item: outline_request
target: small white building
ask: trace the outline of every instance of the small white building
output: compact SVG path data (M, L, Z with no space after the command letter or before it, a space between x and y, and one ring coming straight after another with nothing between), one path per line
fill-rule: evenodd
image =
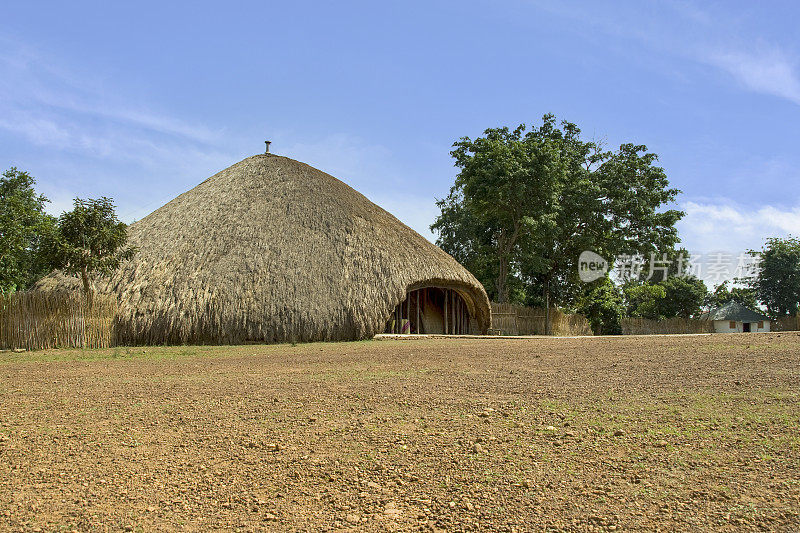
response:
M723 306L713 309L703 317L709 320L712 320L714 324L714 332L719 333L767 332L770 332L770 319L766 315L752 310L735 301L731 301Z

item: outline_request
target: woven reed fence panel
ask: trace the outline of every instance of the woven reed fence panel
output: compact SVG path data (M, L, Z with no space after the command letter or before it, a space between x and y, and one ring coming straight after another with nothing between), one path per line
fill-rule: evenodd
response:
M503 304L492 302L492 329L500 331L501 335L545 335L546 329L546 310L542 308L534 308L513 304ZM593 335L589 322L584 316L577 314L566 314L555 308L550 308L552 335L559 336Z
M83 293L63 292L20 292L0 296L0 349L18 349L35 350L72 347L91 348L103 348L115 345L115 327L117 311L117 302L114 296L94 294L89 300Z
M641 318L624 318L621 321L623 335L673 334L683 334L714 333L713 321L704 320L677 318L673 318L662 320L652 320Z
M771 331L800 331L800 314L794 316L790 316L782 317L772 321L770 325Z

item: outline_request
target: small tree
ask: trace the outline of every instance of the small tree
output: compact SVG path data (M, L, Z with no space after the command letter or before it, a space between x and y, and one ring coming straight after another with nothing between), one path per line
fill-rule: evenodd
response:
M586 289L576 310L588 318L595 335L618 335L622 333L621 321L625 312L625 307L621 291L609 278L605 277Z
M121 262L132 257L135 252L134 248L124 246L127 242L127 225L117 219L113 202L110 198L102 197L98 199L74 199L74 210L62 214L58 220L56 233L49 246L51 261L55 268L80 278L85 293L90 293L93 288L93 279L95 275L108 276L118 268Z
M627 316L644 318L652 320L658 320L664 318L661 313L662 302L666 296L666 291L664 287L659 284L652 284L646 283L642 284L630 283L623 287L623 292L627 310Z
M54 218L44 212L44 205L50 201L45 197L37 194L34 189L35 179L26 172L11 168L0 176L0 293L4 293L27 289L50 269L42 253L42 238L53 230Z

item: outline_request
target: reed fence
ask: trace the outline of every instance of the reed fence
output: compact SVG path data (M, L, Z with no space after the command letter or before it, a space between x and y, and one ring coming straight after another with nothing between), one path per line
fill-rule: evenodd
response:
M653 320L641 318L625 318L621 320L622 331L623 335L673 334L681 334L714 333L713 321L695 319L673 318L661 320Z
M492 329L499 331L501 335L546 335L546 309L529 307L513 304L492 302ZM550 308L551 334L557 336L569 336L592 335L592 331L588 320L582 315L564 313L556 308Z
M115 345L115 326L117 311L117 301L114 296L94 294L88 297L82 293L68 292L20 292L0 296L0 349L16 349L35 350L72 347L89 348L102 348Z
M781 317L772 321L771 322L771 331L800 331L800 313L794 316L789 316Z

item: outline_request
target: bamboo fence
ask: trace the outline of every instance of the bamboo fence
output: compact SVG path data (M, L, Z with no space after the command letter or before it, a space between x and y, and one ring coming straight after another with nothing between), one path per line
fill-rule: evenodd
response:
M72 347L89 348L103 348L115 345L115 327L117 311L117 301L114 296L94 294L88 297L82 293L70 292L18 292L7 295L0 295L0 349L14 349L35 350Z
M641 318L624 318L621 321L623 335L673 334L681 334L714 333L713 321L695 319L673 318L661 320L653 320Z
M507 303L503 304L492 302L492 328L502 335L546 335L546 309L528 307ZM555 336L565 336L592 335L592 331L588 320L582 315L564 313L556 308L550 308L551 334Z
M787 316L776 319L771 322L771 331L800 331L800 313L794 316Z

